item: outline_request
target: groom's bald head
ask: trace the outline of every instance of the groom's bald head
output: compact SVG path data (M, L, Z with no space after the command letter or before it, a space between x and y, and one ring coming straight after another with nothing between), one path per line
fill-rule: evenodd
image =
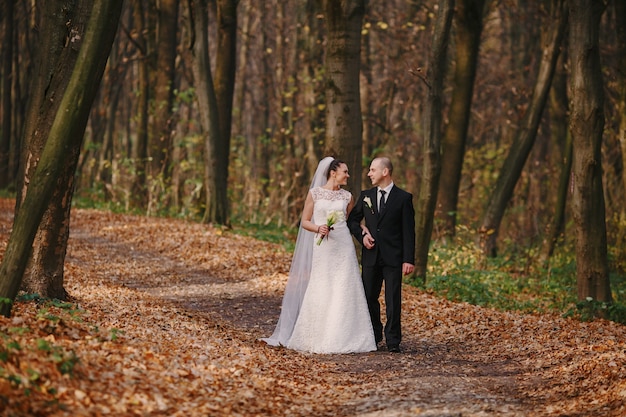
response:
M389 176L391 176L393 172L393 165L391 161L388 157L377 157L371 162L373 163L377 163L377 164L381 170L386 168L389 172Z

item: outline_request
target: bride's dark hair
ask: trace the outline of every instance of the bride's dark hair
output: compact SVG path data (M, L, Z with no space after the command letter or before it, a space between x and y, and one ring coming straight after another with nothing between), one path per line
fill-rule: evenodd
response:
M329 179L331 171L336 171L339 167L340 165L346 163L341 160L337 159L332 159L334 160L330 163L327 174L326 173L326 178Z

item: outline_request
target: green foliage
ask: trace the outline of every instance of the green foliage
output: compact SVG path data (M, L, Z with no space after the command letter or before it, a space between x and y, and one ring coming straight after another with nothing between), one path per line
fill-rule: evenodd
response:
M137 209L125 205L123 201L116 200L114 201L108 198L102 183L97 183L92 188L86 189L80 189L74 196L72 200L73 207L84 209L94 209L110 211L114 213L131 214L135 214L139 215L144 213Z
M80 361L73 351L68 351L62 346L56 345L43 338L38 338L33 341L31 340L29 345L22 347L18 341L14 339L8 334L4 332L0 334L0 362L7 363L12 360L13 353L24 349L35 350L41 352L44 360L48 360L55 364L58 370L63 374L73 375L74 367ZM0 377L18 385L22 382L23 376L10 373L6 368L0 366ZM28 375L27 380L33 382L40 380L41 372L35 369L29 368L26 371Z
M79 184L72 200L73 207L105 210L117 213L143 215L201 220L204 213L204 202L203 175L204 170L203 145L203 135L193 134L178 139L174 144L182 159L167 169L171 175L175 169L179 183L177 189L173 186L171 176L165 177L162 173L154 177L145 178L145 184L140 185L135 181L141 173L142 167L141 161L135 158L118 157L115 164L108 164L106 172L109 179L102 181L95 181L87 185ZM194 90L176 91L177 103L186 102L194 97ZM178 199L173 198L174 194L179 195ZM110 179L117 178L116 182Z
M110 331L109 339L110 341L114 341L117 340L119 334L123 334L124 332L116 328L111 328Z
M590 320L600 316L626 325L626 276L614 273L610 276L614 302L609 304L591 300L577 302L575 258L574 248L567 244L560 246L552 257L547 267L540 266L537 247L521 250L513 244L503 246L503 250L498 257L485 259L475 245L476 239L472 232L461 227L452 241L447 243L437 242L433 243L429 256L428 276L426 282L408 281L409 283L434 294L451 300L504 310L522 311L529 313L559 312L569 317L576 317L582 320Z
M75 365L80 361L73 351L68 351L63 347L54 345L44 339L40 338L36 340L36 346L38 350L47 354L50 360L55 363L57 367L62 374L68 374L72 376Z
M2 341L0 345L0 361L4 362L5 364L9 359L12 351L20 351L21 349L19 342L15 341L5 334L0 334Z
M589 296L586 300L580 301L566 311L564 315L567 317L576 317L583 321L591 321L597 318L602 318L624 324L626 324L626 305L622 302L615 302L609 303L595 300Z
M38 313L38 318L41 320L46 320L50 322L55 325L61 321L60 317L54 314L51 314L47 308L42 308Z
M285 226L278 226L274 224L266 224L250 223L241 221L233 222L233 232L240 235L251 237L256 239L279 244L286 248L287 250L292 251L297 237L298 229L293 227Z
M57 314L50 313L50 308L60 309L62 310L75 320L81 321L80 313L82 312L75 304L60 300L42 297L38 294L26 293L18 294L17 301L23 302L32 301L41 306L37 313L39 319L47 320L53 323L58 323L60 319Z
M623 274L626 274L626 245L619 243L626 241L626 212L617 212L607 219L607 238L609 242L613 242L617 243L609 246L609 258L611 263L610 270L619 271Z
M589 321L598 318L602 318L624 324L626 324L626 274L614 272L609 276L613 301L609 303L602 301L595 300L590 297L585 300L579 301L573 295L570 303L561 309L566 317L575 317L583 321ZM575 278L570 291L575 294L576 288ZM572 266L571 274L575 277L575 267Z
M448 243L434 242L429 255L428 276L425 283L411 278L406 279L408 283L436 295L455 301L508 311L517 311L540 314L550 312L586 320L596 317L604 317L617 322L626 324L626 275L614 273L610 277L614 303L577 302L575 257L573 245L563 243L556 250L547 266L541 265L538 247L521 248L512 242L505 242L497 258L485 258L477 247L475 232L463 227L458 227L456 236ZM269 224L265 225L237 222L232 232L283 245L287 250L293 250L298 228Z
M38 302L42 299L41 298L39 294L29 293L19 293L17 297L17 301L34 301Z
M75 366L79 361L79 359L76 355L74 351L65 352L65 350L58 348L53 351L51 358L56 363L57 367L62 374L67 375L73 375L73 373Z
M48 336L63 334L65 327L62 323L72 320L82 322L82 310L77 309L74 304L58 300L43 298L36 294L20 294L17 301L23 303L33 303L35 307L30 316L36 318L36 328L19 326L15 327L0 327L0 364L7 364L0 367L0 378L7 380L15 387L21 387L26 393L35 390L51 392L56 392L56 387L50 387L47 378L50 366L56 367L58 371L65 375L72 376L80 359L75 352L57 341L58 336L52 337ZM26 352L38 358L37 362L27 368L21 368L20 361ZM115 339L117 331L112 329L111 341ZM89 333L97 333L97 327L93 326Z
M16 195L15 194L15 190L13 189L0 189L0 198L7 198L14 199Z
M180 110L181 104L189 104L193 102L196 98L195 88L191 87L184 90L180 90L176 89L174 91L174 95L175 99L174 101L173 112L176 113Z
M43 339L37 339L36 341L37 349L41 351L49 352L52 350L47 340Z

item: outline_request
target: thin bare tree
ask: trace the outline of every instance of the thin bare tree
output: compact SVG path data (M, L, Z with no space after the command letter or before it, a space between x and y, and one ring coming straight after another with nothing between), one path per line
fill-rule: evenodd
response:
M480 248L486 256L494 257L497 253L497 241L498 233L506 207L510 200L525 164L536 139L540 122L547 100L565 32L567 24L567 9L564 0L550 0L551 10L551 18L542 28L543 47L541 51L541 61L538 75L531 100L521 125L516 134L515 140L509 151L498 178L495 188L492 193L479 230L480 236Z
M445 126L442 139L441 174L438 193L438 205L435 213L439 228L439 234L443 236L451 236L455 234L459 189L467 139L473 93L485 10L491 2L490 0L458 0L454 19L455 25L454 37L455 53L455 63L453 87L448 122Z
M428 257L433 227L434 217L441 167L440 154L443 113L443 87L446 70L447 54L451 33L452 22L454 14L455 0L438 0L438 12L433 37L431 53L428 68L424 79L428 86L428 97L424 113L424 159L422 183L420 189L416 213L416 255L415 276L423 281L426 279Z
M216 12L217 28L217 49L215 78L212 71L209 50L208 22L209 2L205 0L189 1L189 6L192 27L193 41L191 48L194 59L194 75L202 127L204 131L204 175L205 207L203 219L205 223L229 224L229 205L227 192L231 126L234 91L236 56L237 0L218 0Z

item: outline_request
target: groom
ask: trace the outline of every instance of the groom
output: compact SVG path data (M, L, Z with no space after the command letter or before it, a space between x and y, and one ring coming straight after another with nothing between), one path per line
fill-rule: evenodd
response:
M411 274L414 269L415 235L414 211L411 194L395 186L392 179L393 167L389 158L379 157L371 162L368 174L374 188L362 191L348 219L348 225L352 233L362 245L362 278L375 337L377 344L382 341L383 329L381 319L379 298L384 281L385 284L386 323L384 327L385 341L389 352L400 352L401 332L401 296L402 276ZM361 219L365 219L366 231L361 228Z

